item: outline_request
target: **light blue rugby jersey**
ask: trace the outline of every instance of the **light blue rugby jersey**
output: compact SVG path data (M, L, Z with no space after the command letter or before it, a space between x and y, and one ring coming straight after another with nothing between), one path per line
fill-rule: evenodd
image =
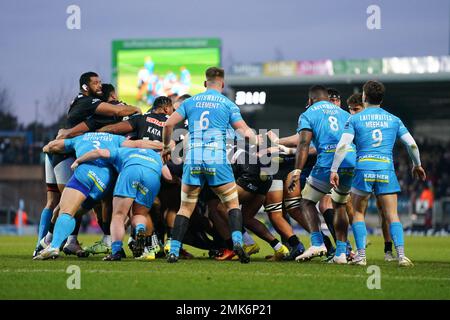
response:
M377 107L370 107L350 117L345 126L344 133L349 133L354 135L354 142L356 146L357 155L356 166L357 169L373 170L394 170L393 157L392 152L396 139L409 132L400 119L381 108Z
M150 149L129 148L125 148L115 148L110 150L110 161L116 169L119 172L128 167L134 165L140 165L146 167L155 171L156 173L161 174L163 164L162 163L160 154Z
M190 138L186 160L187 163L199 156L204 160L226 160L226 145L227 129L235 122L242 120L240 110L235 104L222 94L215 90L210 89L202 93L198 94L184 101L176 111L184 118L188 120L189 140Z
M69 139L64 139L64 146L66 151L75 151L77 159L84 154L93 150L100 149L110 149L119 148L126 139L123 136L106 133L94 132L89 132L79 136ZM98 159L93 162L98 165L104 165L106 164L103 159Z
M343 133L345 124L350 116L350 114L339 107L327 101L319 101L310 106L305 112L299 116L297 132L304 130L311 130L313 135L312 141L317 151L317 157L316 166L321 167L330 168L332 164L337 145ZM350 168L355 166L355 151L353 146L351 146L344 160L341 165L341 167Z

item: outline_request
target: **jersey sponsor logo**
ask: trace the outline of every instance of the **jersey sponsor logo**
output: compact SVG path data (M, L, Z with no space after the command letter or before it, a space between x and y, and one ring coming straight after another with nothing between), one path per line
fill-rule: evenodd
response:
M390 163L391 161L392 160L388 157L379 155L373 155L370 154L366 155L358 157L357 161L360 162L364 162L368 161L375 162Z
M361 121L392 121L393 119L392 115L382 114L360 114L359 117Z
M140 154L132 154L128 157L130 158L128 159L137 158L148 161L153 163L158 164L158 162L156 160L149 156L145 156Z
M206 148L211 148L215 149L219 147L219 146L218 142L211 142L207 143L199 142L189 143L189 148L197 148L201 147Z
M149 191L150 190L141 183L137 181L133 181L132 184L132 188L137 189L141 194L145 196Z
M91 103L93 104L102 100L95 98L91 100L93 101Z
M208 168L197 166L190 168L190 174L193 175L203 174L210 175L216 175L216 168Z
M106 184L96 175L94 171L90 170L89 170L87 175L94 183L99 190L103 192L106 187Z
M385 183L389 183L389 175L383 174L368 173L364 173L364 181L369 182L376 182Z
M226 102L226 99L223 97L215 95L197 95L192 98L194 102L195 101L200 101L202 100L207 101L211 101L223 103Z
M146 118L146 122L148 122L154 124L158 126L163 127L165 126L165 122L160 121L152 117L148 117Z

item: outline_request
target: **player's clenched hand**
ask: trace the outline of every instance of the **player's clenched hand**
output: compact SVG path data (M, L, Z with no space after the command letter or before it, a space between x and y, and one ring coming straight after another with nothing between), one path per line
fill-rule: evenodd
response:
M288 176L288 192L291 193L295 190L296 186L300 183L300 180L301 170L297 169L294 169Z
M79 162L76 160L72 163L71 168L73 171L79 166Z
M337 188L339 185L339 175L335 172L331 172L330 177L330 184L335 188Z
M425 181L426 177L426 174L424 169L420 166L414 166L412 170L412 173L413 177L423 181Z
M167 163L171 158L171 150L170 146L164 146L163 151L162 149L161 156L162 158L164 163Z
M278 144L279 138L273 131L269 130L266 134L267 136L273 143Z
M68 135L70 131L69 129L60 129L57 134L56 139L64 139L68 138Z
M133 114L142 114L142 109L139 107L134 107L135 109L135 113Z

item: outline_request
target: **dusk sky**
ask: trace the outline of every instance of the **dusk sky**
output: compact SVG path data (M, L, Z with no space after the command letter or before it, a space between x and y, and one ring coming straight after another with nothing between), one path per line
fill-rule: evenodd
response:
M50 0L28 1L20 0L0 1L0 39L0 85L9 89L14 105L13 110L22 122L27 123L35 119L35 101L39 100L39 120L47 123L55 120L56 114L47 115L45 105L49 96L56 95L63 87L75 96L78 91L78 79L81 73L92 70L100 74L104 83L111 79L111 41L115 39L152 38L213 37L223 39L222 61L226 68L232 63L262 62L281 58L285 60L359 58L377 58L393 56L449 55L450 0L416 0L378 1L374 0L310 1L291 0L271 1L252 0L228 1L183 0L161 1L146 0L128 1L88 0L62 1ZM369 30L366 25L367 16L366 9L371 3L381 7L381 30ZM81 30L70 30L66 28L67 7L74 4L81 8ZM57 112L64 112L69 105L61 105Z

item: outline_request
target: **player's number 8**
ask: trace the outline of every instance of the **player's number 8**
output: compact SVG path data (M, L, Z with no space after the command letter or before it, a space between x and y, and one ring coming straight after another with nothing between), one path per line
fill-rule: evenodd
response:
M209 119L206 117L209 113L209 111L205 111L201 114L200 119L200 129L203 130L208 128L209 126Z
M382 141L382 131L380 129L376 129L372 131L372 137L375 142L375 143L372 144L373 147L377 147L381 145Z
M334 131L338 131L339 127L338 125L337 118L332 116L331 115L328 119L330 124L330 128Z

